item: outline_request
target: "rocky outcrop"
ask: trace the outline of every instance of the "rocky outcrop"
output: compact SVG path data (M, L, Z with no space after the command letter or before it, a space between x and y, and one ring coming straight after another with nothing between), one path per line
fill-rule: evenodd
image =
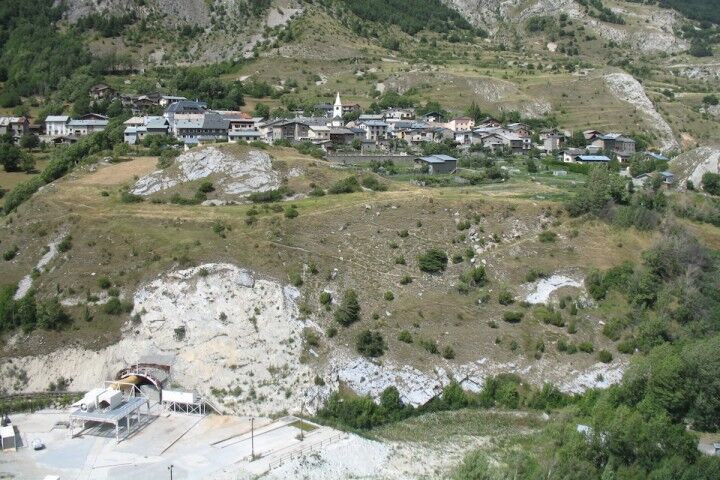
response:
M303 347L302 332L305 325L298 317L296 301L300 293L295 289L270 280L258 279L253 273L229 264L207 264L198 267L166 273L140 287L133 296L134 306L133 321L128 324L123 338L119 343L99 351L76 348L66 348L47 355L15 358L12 363L27 372L29 381L24 389L28 391L44 391L50 381L61 376L72 379L70 390L87 390L113 378L119 370L138 361L146 355L175 357L170 372L174 383L212 397L228 411L250 415L267 415L285 410L294 412L305 402L319 396L311 367L300 362ZM9 389L12 379L0 380L0 387Z
M676 183L679 188L685 188L687 180L692 181L695 186L699 187L701 184L702 177L706 172L716 173L720 173L720 147L704 146L692 150L677 156L671 162L670 167L676 177Z
M260 192L278 188L281 183L277 174L273 169L270 156L262 151L251 150L245 154L237 154L225 151L215 147L206 147L184 153L175 159L173 165L165 170L159 170L138 180L131 190L133 194L145 196L166 191L184 183L204 179L211 179L218 197L230 197L241 196L256 192Z
M658 113L650 99L648 98L642 85L632 76L626 73L613 73L608 74L603 77L608 87L613 95L620 100L630 104L643 114L649 125L657 134L659 141L658 147L664 151L674 150L679 148L679 144L670 126L664 118Z

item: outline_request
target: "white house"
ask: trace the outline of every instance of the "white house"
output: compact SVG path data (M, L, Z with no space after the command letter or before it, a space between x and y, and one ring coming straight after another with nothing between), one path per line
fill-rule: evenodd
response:
M375 141L387 138L388 126L386 122L378 120L368 120L366 121L360 122L358 126L365 132L365 138L368 140Z
M70 117L65 115L51 115L46 117L45 122L45 135L52 136L65 136L69 134L68 124L70 120Z

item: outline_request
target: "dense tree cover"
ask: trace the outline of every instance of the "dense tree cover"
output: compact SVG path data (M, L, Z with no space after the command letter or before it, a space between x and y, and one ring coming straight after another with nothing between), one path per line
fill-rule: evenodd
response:
M91 57L79 37L71 32L65 33L59 31L55 24L61 17L62 7L53 7L53 2L42 0L4 0L0 5L0 81L6 81L3 96L20 95L24 96L36 93L44 93L57 87L61 79L69 77L80 67L91 62Z
M593 17L605 22L619 24L624 24L625 20L619 15L614 12L603 4L602 0L577 0L577 2L586 7L588 14Z
M79 32L83 32L89 30L94 30L100 33L102 36L107 38L116 37L123 33L126 27L136 22L137 18L133 11L124 15L109 15L105 13L94 13L84 16L77 20L74 28Z
M687 17L696 20L703 21L707 21L715 23L720 23L720 0L629 0L637 3L656 4L662 7L669 8L673 8Z
M338 2L362 20L383 24L395 25L408 34L414 35L422 30L428 30L443 33L458 30L472 30L472 27L463 16L440 0L368 0L360 2L353 0L338 0Z
M72 320L56 298L40 301L35 298L35 294L31 291L18 301L13 299L17 287L10 285L0 286L0 331L8 331L21 327L26 333L38 327L48 330L54 330L59 329L69 324Z
M369 396L358 396L345 392L334 393L317 413L318 418L325 423L352 430L365 430L410 417L432 412L455 410L466 408L525 408L544 410L563 407L574 402L574 398L562 393L554 387L547 384L538 389L527 384L517 375L504 374L488 378L482 391L477 394L465 391L458 383L451 383L444 388L441 395L419 407L404 404L397 389L390 386L382 392L379 403L375 403Z

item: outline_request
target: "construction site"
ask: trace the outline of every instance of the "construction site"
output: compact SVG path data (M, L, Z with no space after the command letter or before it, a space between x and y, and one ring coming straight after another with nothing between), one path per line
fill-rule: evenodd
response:
M89 479L171 478L182 479L232 479L253 478L267 474L293 460L319 451L348 438L348 434L293 416L277 418L233 416L222 415L219 407L195 392L170 387L171 372L169 363L158 356L144 359L121 370L113 380L108 380L88 391L68 408L40 410L32 413L4 414L0 431L3 453L0 457L0 478L42 479L46 480Z

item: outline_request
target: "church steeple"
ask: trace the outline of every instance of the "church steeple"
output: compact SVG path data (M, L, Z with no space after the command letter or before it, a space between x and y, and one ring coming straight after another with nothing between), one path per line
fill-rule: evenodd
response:
M339 92L337 92L336 98L333 109L333 118L340 117L340 119L343 115L343 110L342 103L341 101Z

